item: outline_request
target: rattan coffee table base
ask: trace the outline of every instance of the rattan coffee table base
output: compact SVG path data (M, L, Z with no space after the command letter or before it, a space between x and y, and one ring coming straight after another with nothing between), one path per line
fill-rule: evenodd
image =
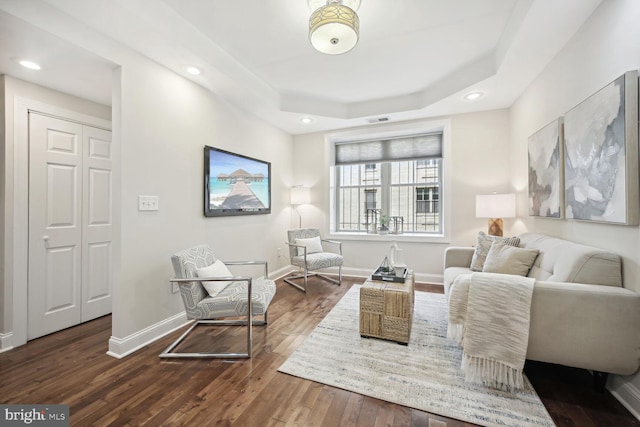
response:
M414 277L413 272L409 270L405 283L397 283L367 280L360 289L360 336L366 338L373 337L397 342L405 345L409 343L412 322L414 301Z

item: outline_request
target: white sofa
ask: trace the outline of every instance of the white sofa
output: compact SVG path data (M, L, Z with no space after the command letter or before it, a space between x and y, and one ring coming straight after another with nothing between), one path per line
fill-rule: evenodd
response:
M593 370L597 388L601 390L605 384L608 373L627 375L635 373L640 365L640 294L622 287L622 264L619 256L599 249L540 234L525 233L520 236L520 247L536 249L540 251L528 275L536 279L532 298L530 328L527 359ZM446 296L457 275L472 273L470 266L474 251L473 247L450 247L445 251L444 268L444 287Z

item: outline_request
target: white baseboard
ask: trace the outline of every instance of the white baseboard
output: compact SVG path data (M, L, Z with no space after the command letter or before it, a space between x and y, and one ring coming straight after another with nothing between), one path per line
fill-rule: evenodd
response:
M415 280L419 283L424 283L443 284L443 275L422 273L415 273ZM373 270L369 269L344 267L342 269L342 275L345 276L367 278L371 276ZM270 278L275 280L285 276L285 275L298 270L296 266L289 265L289 266L282 268L276 272L270 274ZM338 269L334 267L322 270L321 271L322 274L333 275L338 275ZM283 272L280 274L277 272Z
M419 283L426 283L443 284L443 275L432 274L422 273L415 273L415 281ZM342 272L343 275L366 278L371 276L372 272L371 269L347 268L343 267Z
M107 354L113 357L120 359L129 355L141 348L184 326L193 321L186 318L186 312L182 312L128 336L124 338L117 338L112 336L109 340L109 349Z
M108 355L120 359L129 355L141 348L184 326L190 322L187 318L185 313L182 312L128 336L124 338L110 337ZM371 275L371 269L343 268L341 273L348 276L365 278ZM268 278L275 280L283 277L290 273L298 270L296 266L288 265L270 273ZM438 283L442 283L442 275L416 274L416 282ZM323 274L332 275L338 275L337 268L330 268L322 271ZM2 335L0 335L0 343L2 343Z
M9 333L0 333L0 353L7 351L8 351L14 348L12 344L13 339L13 335L10 331Z
M614 375L609 377L608 388L611 393L624 407L630 411L633 416L640 420L640 390L633 384L629 381L625 381L619 376Z
M297 271L297 267L296 267L292 265L288 265L286 266L281 268L270 273L269 276L270 279L275 281L295 271Z

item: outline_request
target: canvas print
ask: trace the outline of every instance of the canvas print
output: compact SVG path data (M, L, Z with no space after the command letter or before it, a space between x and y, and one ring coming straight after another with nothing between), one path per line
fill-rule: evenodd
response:
M538 131L528 138L529 190L529 215L553 218L561 218L561 198L564 192L562 186L563 182L561 178L563 159L561 150L563 145L561 140L562 132L562 120L558 119Z
M567 218L624 224L637 221L637 179L632 178L637 172L637 131L633 131L629 126L635 119L626 119L627 114L633 113L637 124L637 79L637 72L634 77L626 80L624 75L614 81L568 112L564 118L565 160L565 206ZM624 102L628 97L634 98L630 104ZM635 210L630 213L629 208Z

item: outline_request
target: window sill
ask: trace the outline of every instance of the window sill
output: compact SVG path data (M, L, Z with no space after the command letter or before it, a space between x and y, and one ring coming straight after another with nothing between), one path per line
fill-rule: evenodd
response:
M374 241L389 242L393 241L402 242L432 243L441 244L450 244L448 237L441 235L428 235L407 233L399 234L386 234L386 235L362 233L346 232L334 232L329 235L329 239L341 241Z

